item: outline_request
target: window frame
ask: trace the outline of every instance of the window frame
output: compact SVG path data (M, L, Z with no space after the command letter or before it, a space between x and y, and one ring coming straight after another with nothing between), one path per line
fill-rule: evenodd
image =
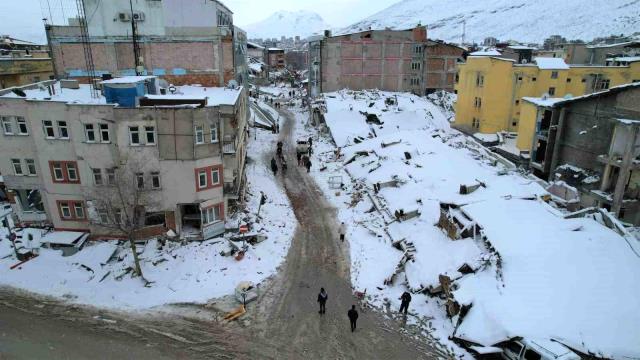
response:
M67 162L66 164L65 162L66 172L67 178L69 182L76 182L79 180L78 169L76 164L72 162ZM72 178L71 171L73 171L73 176Z
M49 163L50 170L52 182L56 184L81 184L81 179L78 166L77 161L64 161L51 160ZM57 170L59 170L61 177L58 177Z
M195 125L194 128L194 140L196 145L199 145L204 144L204 129L202 125Z
M147 146L151 146L156 145L157 139L155 126L144 126L145 139L145 143ZM153 138L151 142L149 140L149 135L151 134Z
M25 159L25 164L27 172L26 176L37 176L37 171L35 161L35 159ZM33 169L33 171L31 171L31 166ZM30 163L31 161L31 165Z
M139 126L130 126L128 127L129 133L130 146L140 146L142 145L140 135L140 131ZM137 138L137 142L134 142L134 133Z
M135 183L136 189L140 190L144 190L145 188L144 173L142 172L137 172L139 173L135 173Z
M92 168L92 173L94 184L94 185L98 186L102 186L106 183L104 183L104 179L102 175L102 169L98 168Z
M67 121L61 120L57 121L56 120L56 125L58 132L58 139L65 140L69 140L70 138L69 129ZM64 135L66 136L62 136L62 133L66 134Z
M55 139L55 133L54 124L52 120L42 120L43 131L45 136L45 139ZM49 129L51 131L51 135L47 134ZM46 124L49 123L49 125Z
M116 168L107 168L106 170L105 168L106 180L106 185L109 186L115 186L117 182L117 179Z
M220 177L220 169L217 167L213 167L210 169L210 173L211 179L210 186L213 187L219 185L220 185L221 180ZM217 180L218 181L214 182L214 173L216 174Z
M100 136L100 142L103 143L111 143L110 137L110 133L109 124L99 123L98 125L98 129ZM105 137L105 133L106 135L106 140Z
M17 116L15 117L17 130L17 135L22 136L27 136L29 135L29 131L27 122L25 118L21 116ZM24 125L24 130L23 132L20 125Z
M210 126L210 132L211 130L210 138L210 142L213 143L219 143L218 129L218 125L216 121L211 121ZM214 136L215 134L215 138L214 140Z
M549 96L555 96L555 92L556 88L554 87L549 87L548 92Z
M84 219L86 218L86 214L83 203L81 202L73 202L73 206L75 219ZM80 209L81 213L81 215L79 215L78 209Z
M80 200L56 200L58 211L59 216L62 221L87 221L87 216L86 205L84 201ZM66 216L65 212L68 214Z
M206 169L200 169L198 170L197 171L197 184L198 190L202 190L207 188L208 184L207 173Z
M95 128L94 124L84 124L85 137L85 141L88 143L95 143L96 141L96 137ZM89 134L92 134L93 139L91 141Z
M559 72L557 71L551 71L551 79L558 79L559 75Z
M2 124L3 134L6 135L11 136L15 135L12 124L13 123L12 118L11 116L2 116L0 120ZM8 127L8 132L7 130Z
M151 175L151 188L154 189L161 189L161 185L160 172L156 171L154 171L150 173ZM156 184L157 181L157 186Z
M14 175L19 176L24 176L25 174L22 168L22 163L21 159L12 158L11 160L12 168L13 166Z

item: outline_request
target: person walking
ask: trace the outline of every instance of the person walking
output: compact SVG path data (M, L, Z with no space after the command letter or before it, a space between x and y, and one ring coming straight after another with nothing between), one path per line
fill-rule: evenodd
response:
M347 314L350 321L351 328L351 332L354 332L356 329L357 321L358 317L358 313L355 305L352 305L352 307L348 312L348 314Z
M310 171L310 169L312 165L311 161L307 158L307 160L305 164L306 170L307 168L307 173L311 172Z
M302 166L302 154L301 152L297 152L297 158L298 166Z
M344 222L342 222L339 229L339 233L340 241L343 242L344 242L346 231L346 226Z
M411 295L406 290L401 296L400 298L401 302L401 306L399 312L402 313L404 309L404 315L407 315L408 309L409 304L411 300Z
M271 161L271 169L274 175L274 177L277 173L278 168L277 165L275 158L272 158Z
M287 167L287 163L284 157L281 158L282 174L285 175L286 173Z
M325 290L324 288L321 288L317 298L317 302L319 303L320 308L319 312L320 314L324 314L326 312L326 308L325 308L327 300L328 300L328 295Z

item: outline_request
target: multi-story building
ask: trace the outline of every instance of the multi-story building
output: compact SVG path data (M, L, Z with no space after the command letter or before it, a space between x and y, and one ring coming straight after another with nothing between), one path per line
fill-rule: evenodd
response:
M285 60L288 68L295 71L300 71L309 69L308 60L309 54L308 50L290 50L285 52Z
M92 232L93 237L113 235L109 228L101 225L101 209L92 208L92 196L115 185L118 169L135 166L135 185L154 199L153 207L144 209L146 219L152 219L143 234L156 235L171 229L181 234L207 238L224 231L224 219L241 196L244 179L246 132L246 96L244 88L216 88L196 86L167 87L167 82L154 76L117 78L101 82L102 92L93 97L89 85L79 85L76 80L51 81L0 91L0 117L2 128L0 132L0 169L13 204L14 211L22 224L49 224L58 229Z
M282 49L273 47L267 48L267 64L271 70L275 70L284 69L286 66L285 51Z
M533 129L535 133L531 146L530 166L536 175L551 181L562 180L580 192L580 203L583 207L596 206L609 209L622 219L636 225L640 224L640 165L636 162L640 154L640 82L618 86L592 94L570 98L524 98L522 125Z
M587 94L607 89L618 85L640 81L640 60L624 66L590 66L568 65L560 58L536 58L533 64L518 64L514 60L491 56L468 56L466 63L459 66L456 88L458 97L455 105L456 115L454 126L468 133L482 133L487 134L503 131L519 133L517 146L520 151L530 151L534 130L526 126L520 127L523 97L569 97Z
M53 74L52 61L45 46L13 38L6 35L0 35L0 89L17 86L24 85L49 79Z
M310 59L310 84L312 96L324 92L336 91L345 88L356 90L367 89L378 89L392 91L412 92L421 95L440 89L453 90L456 65L462 58L465 49L444 42L427 40L427 27L419 26L413 29L403 30L371 30L352 34L333 36L327 31L323 37L311 38L309 43Z
M129 76L138 73L161 76L172 84L201 84L205 86L225 86L233 79L244 82L235 71L238 66L237 61L244 61L244 56L239 60L234 58L236 35L231 11L218 0L184 0L134 1L132 13L130 0L84 0L87 23L96 75ZM56 77L60 79L70 78L85 79L88 75L80 20L71 18L66 26L46 25L46 32L51 49ZM139 47L139 57L140 69L136 69L132 31L132 21L136 24L137 34L136 41ZM246 43L246 36L240 36Z

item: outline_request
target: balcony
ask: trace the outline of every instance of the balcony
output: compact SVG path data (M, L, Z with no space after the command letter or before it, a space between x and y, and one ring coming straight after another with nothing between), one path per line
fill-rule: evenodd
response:
M235 142L234 140L226 141L226 139L223 143L223 154L226 155L235 155L236 153L236 147Z

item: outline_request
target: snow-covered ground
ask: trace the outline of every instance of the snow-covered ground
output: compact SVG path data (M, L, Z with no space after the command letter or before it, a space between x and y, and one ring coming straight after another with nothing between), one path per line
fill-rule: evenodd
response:
M548 193L533 179L523 176L472 140L449 127L447 116L429 101L407 94L342 91L325 95L327 111L325 118L335 145L324 136L314 142L313 176L339 211L339 216L349 227L352 284L360 291L366 289L372 303L379 306L390 302L392 309L400 307L399 296L406 289L413 290L412 321L422 323L437 340L461 355L465 353L446 338L452 335L486 346L517 336L544 342L553 338L606 357L640 356L640 313L632 309L640 309L640 284L635 280L640 272L640 260L631 249L628 236L624 237L590 218L565 219L564 214L541 200ZM429 296L425 293L440 286L440 274L452 280L451 300L471 308L456 330L457 316L450 320L445 313L445 295ZM450 219L454 215L471 235L453 241L438 225L442 208ZM297 111L299 137L315 134L316 130L303 126L308 120L308 113ZM401 209L413 218L396 221L395 212ZM381 123L366 123L366 113L375 114ZM460 194L460 185L478 189L466 195ZM336 160L334 150L341 146L342 157ZM465 264L475 272L468 274L461 267ZM377 195L373 188L378 182L382 186ZM397 97L397 105L385 103Z
M243 221L254 222L262 190L267 196L267 201L260 211L261 222L253 224L250 232L264 234L268 239L249 248L243 260L237 262L234 257L222 256L220 252L230 249L226 239L219 238L183 245L169 241L161 250L157 240L148 241L141 254L143 276L152 283L145 287L141 279L132 277L126 270L134 264L129 246L116 246L114 242L105 242L90 244L73 256L63 257L59 251L40 249L40 255L13 270L9 268L17 262L3 227L0 231L0 285L15 287L41 294L64 298L73 302L111 308L128 309L148 308L166 304L190 302L205 303L210 299L232 294L240 281L260 282L274 274L288 252L293 232L297 225L288 198L277 185L267 166L262 163L263 152L272 149L276 136L268 132L252 130L248 153L251 160L247 163L248 195L246 211L229 220L227 226Z

